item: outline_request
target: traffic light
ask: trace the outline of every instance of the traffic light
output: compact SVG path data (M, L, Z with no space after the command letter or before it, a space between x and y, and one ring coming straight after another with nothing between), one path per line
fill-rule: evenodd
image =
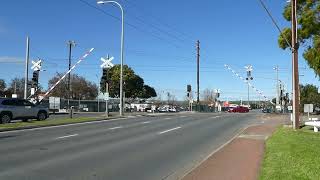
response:
M107 81L107 78L108 74L106 73L108 73L106 68L103 68L102 80L103 79L105 81Z
M191 85L187 85L187 92L191 92Z
M108 73L107 75L108 71L106 68L103 68L103 71L100 83L100 86L101 92L106 92L106 83L108 83Z
M37 87L38 85L39 75L39 71L35 71L33 72L32 81L32 85L33 87Z

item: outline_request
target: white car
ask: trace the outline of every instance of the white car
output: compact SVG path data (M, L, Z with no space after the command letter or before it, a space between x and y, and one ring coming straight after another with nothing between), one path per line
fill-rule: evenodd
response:
M21 120L26 121L29 119L46 120L49 116L49 112L48 108L41 107L34 104L28 101L23 99L7 98L0 98L0 123L5 124L3 123L8 123L12 120L15 119L23 119Z

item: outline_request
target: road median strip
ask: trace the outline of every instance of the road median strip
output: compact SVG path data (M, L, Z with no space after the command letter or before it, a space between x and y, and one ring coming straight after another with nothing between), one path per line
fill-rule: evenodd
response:
M106 118L92 117L83 117L81 118L77 118L69 119L71 118L66 118L51 120L39 121L21 122L12 123L4 124L0 124L0 132L4 132L18 130L28 130L44 128L64 127L65 126L77 125L95 123L116 120L125 119L121 117L111 117L107 119Z

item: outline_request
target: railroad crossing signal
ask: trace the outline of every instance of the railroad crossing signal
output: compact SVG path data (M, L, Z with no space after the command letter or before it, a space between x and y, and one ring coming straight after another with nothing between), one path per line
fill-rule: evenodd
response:
M102 68L111 68L115 65L111 62L114 58L114 57L107 58L103 58L102 56L101 60L103 63L99 66Z
M40 60L36 61L38 62L32 61L33 66L30 68L35 71L40 71L42 62L41 58Z

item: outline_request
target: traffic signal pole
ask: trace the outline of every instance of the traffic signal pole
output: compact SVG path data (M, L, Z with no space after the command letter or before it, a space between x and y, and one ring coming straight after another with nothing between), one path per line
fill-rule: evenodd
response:
M68 63L68 69L70 72L71 66L72 50L72 46L73 47L75 46L75 42L70 40L71 41L68 41L69 50ZM69 73L68 76L68 99L67 103L68 105L68 109L70 109L70 102L71 86L71 73Z

